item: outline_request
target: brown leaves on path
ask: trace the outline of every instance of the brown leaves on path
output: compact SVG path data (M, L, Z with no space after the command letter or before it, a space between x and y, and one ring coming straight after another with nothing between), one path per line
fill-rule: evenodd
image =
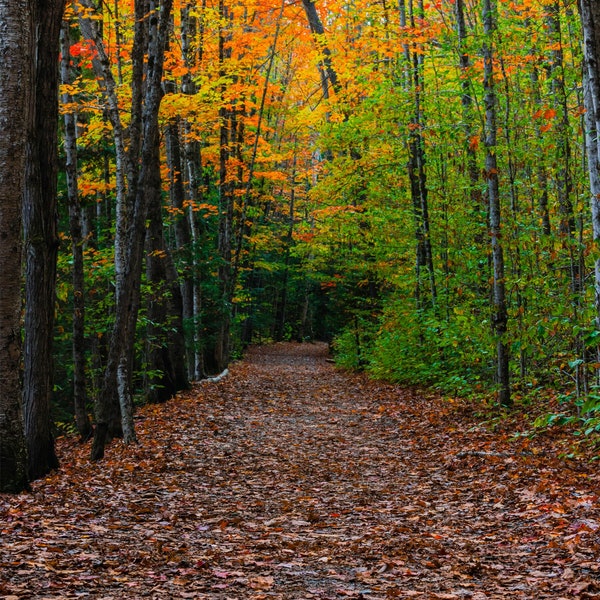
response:
M556 457L551 444L534 446L526 441L508 443L501 435L487 432L447 402L404 389L338 373L326 360L326 346L282 344L253 350L245 361L234 365L229 376L217 383L204 383L165 404L145 407L138 416L139 445L130 449L114 443L103 463L88 463L88 450L64 439L60 444L62 471L34 484L32 494L0 497L0 598L87 598L312 599L362 598L485 599L600 598L600 508L598 504L598 473L588 464L565 464Z

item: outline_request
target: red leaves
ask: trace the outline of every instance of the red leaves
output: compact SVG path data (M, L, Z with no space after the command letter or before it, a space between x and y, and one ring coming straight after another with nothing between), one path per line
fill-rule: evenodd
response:
M592 598L598 594L600 513L595 470L586 463L570 466L557 460L559 439L507 442L507 434L489 431L471 417L470 407L461 401L448 402L415 389L408 390L336 372L326 361L326 345L280 345L252 351L248 362L236 364L228 377L216 383L206 383L164 405L145 407L138 416L140 445L129 449L117 443L108 462L89 464L86 449L62 439L63 471L35 484L33 494L0 498L0 597L74 597L83 591L93 597L114 596L225 599L448 598Z

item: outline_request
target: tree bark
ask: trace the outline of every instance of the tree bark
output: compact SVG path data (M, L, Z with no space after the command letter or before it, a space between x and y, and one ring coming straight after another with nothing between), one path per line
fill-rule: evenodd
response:
M28 446L30 479L37 479L58 466L51 426L50 402L53 391L53 351L56 273L58 249L57 196L58 153L58 119L59 39L65 0L46 0L34 3L34 24L37 35L33 66L35 98L32 104L32 117L29 122L23 212L24 245L26 265L23 405L26 435Z
M87 398L86 379L85 334L85 283L83 253L83 232L81 214L81 205L78 188L78 166L76 113L69 111L64 113L64 148L66 160L65 172L66 177L73 265L72 277L73 281L73 316L72 335L74 416L77 429L82 440L86 440L91 437L93 431L86 407ZM71 37L71 24L64 20L61 35L61 79L63 84L71 84L74 79L70 53ZM64 106L73 101L69 94L64 94L62 100Z
M483 48L484 72L485 137L486 157L485 163L489 208L490 232L493 271L492 312L492 324L496 345L497 378L499 403L504 406L511 405L509 370L509 350L506 338L508 319L505 284L505 273L501 223L501 209L499 189L498 168L496 155L497 141L497 105L494 79L493 54L493 35L496 30L495 12L496 8L495 0L483 0L483 21L485 38Z
M330 89L337 93L339 90L339 82L336 70L333 68L330 49L326 44L323 38L324 34L324 28L315 4L312 0L301 0L306 14L310 29L321 52L323 58L320 67L321 80L323 95L326 100L330 97Z
M133 348L133 335L132 326L136 321L139 302L139 293L143 256L148 197L148 193L154 184L152 171L154 164L152 157L158 137L158 114L162 97L162 78L164 57L168 36L172 0L163 0L158 6L151 3L148 21L149 37L145 90L141 122L143 126L139 176L137 183L135 202L133 206L124 247L126 259L123 266L122 284L117 291L117 307L100 398L114 396L115 385L119 386L119 394L121 398L130 391L123 389L129 383L123 380L127 361ZM97 423L91 455L92 460L98 460L103 457L107 436L109 415L101 407L97 419ZM123 423L133 423L133 412L121 416ZM126 406L121 404L121 411L132 409L132 405ZM128 434L134 436L133 428Z
M423 53L416 47L412 48L404 45L406 90L411 96L413 113L409 127L407 148L408 152L407 170L409 178L415 228L416 251L415 270L416 274L415 297L418 309L426 308L421 282L423 269L425 270L429 285L429 306L435 309L437 302L437 288L434 268L430 226L428 192L425 165L426 157L422 132L424 127L422 105L422 96L424 88L423 71ZM409 0L407 16L405 2L400 2L400 18L402 27L410 26L414 28L416 24L413 0ZM419 13L423 14L423 4L419 2Z
M584 100L586 111L585 117L586 129L586 145L588 156L588 169L591 195L590 206L592 217L593 239L596 249L600 244L600 141L598 137L600 133L600 4L594 0L580 0L580 10L584 39ZM596 326L600 330L600 258L595 258L595 292Z
M211 366L211 357L207 356L205 360L211 371L220 372L228 366L230 355L230 334L232 314L232 301L234 288L232 266L235 187L234 177L230 173L230 160L236 149L238 126L236 107L226 106L224 101L219 110L219 205L218 254L220 263L218 268L219 294L216 316L218 320ZM227 29L231 16L223 0L219 0L219 14L222 25L219 30L219 61L221 77L226 74L226 62L230 57L232 51L226 46L230 35ZM226 92L223 86L222 93Z
M455 8L456 28L459 52L459 66L461 74L461 99L463 123L467 161L467 168L470 186L470 194L473 210L482 213L485 209L482 205L482 195L479 184L479 168L477 162L477 151L474 142L475 135L472 87L470 76L471 60L465 48L467 40L467 31L464 13L464 0L455 0Z
M151 290L147 299L147 353L148 373L145 384L147 399L152 402L162 402L167 400L180 390L188 387L185 345L183 330L183 301L170 251L165 242L163 233L164 229L162 214L162 193L160 175L160 143L157 127L155 141L152 145L152 163L148 169L147 184L145 188L148 199L148 206L146 240L146 278Z
M0 126L2 133L0 140L0 268L3 283L0 287L0 492L18 493L28 488L28 465L21 399L21 344L20 339L22 227L22 198L25 182L25 151L30 99L34 96L31 70L32 52L32 28L30 3L26 0L0 0L0 54L2 61L0 72Z
M180 133L181 121L179 117L175 117L167 124L165 132L165 140L167 160L169 172L169 187L170 203L175 212L174 217L174 253L181 266L180 289L179 295L181 296L183 328L185 333L186 359L188 378L195 378L195 353L194 334L195 330L194 321L194 262L190 222L187 217L188 208L186 204L185 189L183 181L183 166L182 162ZM174 93L176 87L170 82L164 86L166 92Z
M116 83L112 73L110 59L106 51L98 25L98 21L94 18L95 10L91 0L83 0L76 8L81 32L84 38L92 40L97 53L91 61L107 105L107 112L112 128L112 132L115 149L115 187L116 205L115 244L115 269L118 273L119 266L125 262L124 255L125 238L127 233L127 158L125 148L125 133L121 118ZM96 425L94 435L94 447L102 448L101 452L92 449L92 454L103 454L103 450L108 437L122 434L120 410L116 378L116 374L114 385L96 396L94 409ZM119 277L117 276L117 289L119 286Z

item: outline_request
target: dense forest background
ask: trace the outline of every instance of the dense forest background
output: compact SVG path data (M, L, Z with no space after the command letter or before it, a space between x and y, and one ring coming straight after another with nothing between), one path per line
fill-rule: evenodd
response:
M548 414L547 421L577 419L588 433L600 428L598 378L597 238L600 234L593 173L597 163L596 132L593 24L597 9L568 0L302 1L116 0L100 4L84 0L64 6L56 66L59 104L56 205L57 225L45 244L58 250L42 260L56 265L55 287L31 288L41 277L28 269L26 306L52 299L52 362L45 353L51 387L48 415L64 426L73 420L84 439L94 434L93 459L102 457L106 441L115 434L134 442L133 408L136 401L163 401L193 380L219 375L249 344L286 340L328 340L340 365L404 384L426 384L455 395L479 394L505 406L517 400L536 401L540 389L559 392L564 410ZM27 259L38 238L26 229L24 241Z

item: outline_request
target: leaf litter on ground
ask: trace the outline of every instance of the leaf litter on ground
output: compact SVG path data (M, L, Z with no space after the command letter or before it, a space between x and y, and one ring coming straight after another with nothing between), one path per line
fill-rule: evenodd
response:
M593 463L561 460L551 438L508 440L509 435L480 428L472 413L423 390L407 389L338 371L327 360L326 344L283 344L254 348L222 381L198 384L165 404L142 407L137 417L138 445L127 447L114 441L102 462L88 462L89 448L67 438L58 441L62 469L33 484L32 493L0 497L0 599L54 598L355 599L421 598L426 599L600 599L600 532L599 475Z

